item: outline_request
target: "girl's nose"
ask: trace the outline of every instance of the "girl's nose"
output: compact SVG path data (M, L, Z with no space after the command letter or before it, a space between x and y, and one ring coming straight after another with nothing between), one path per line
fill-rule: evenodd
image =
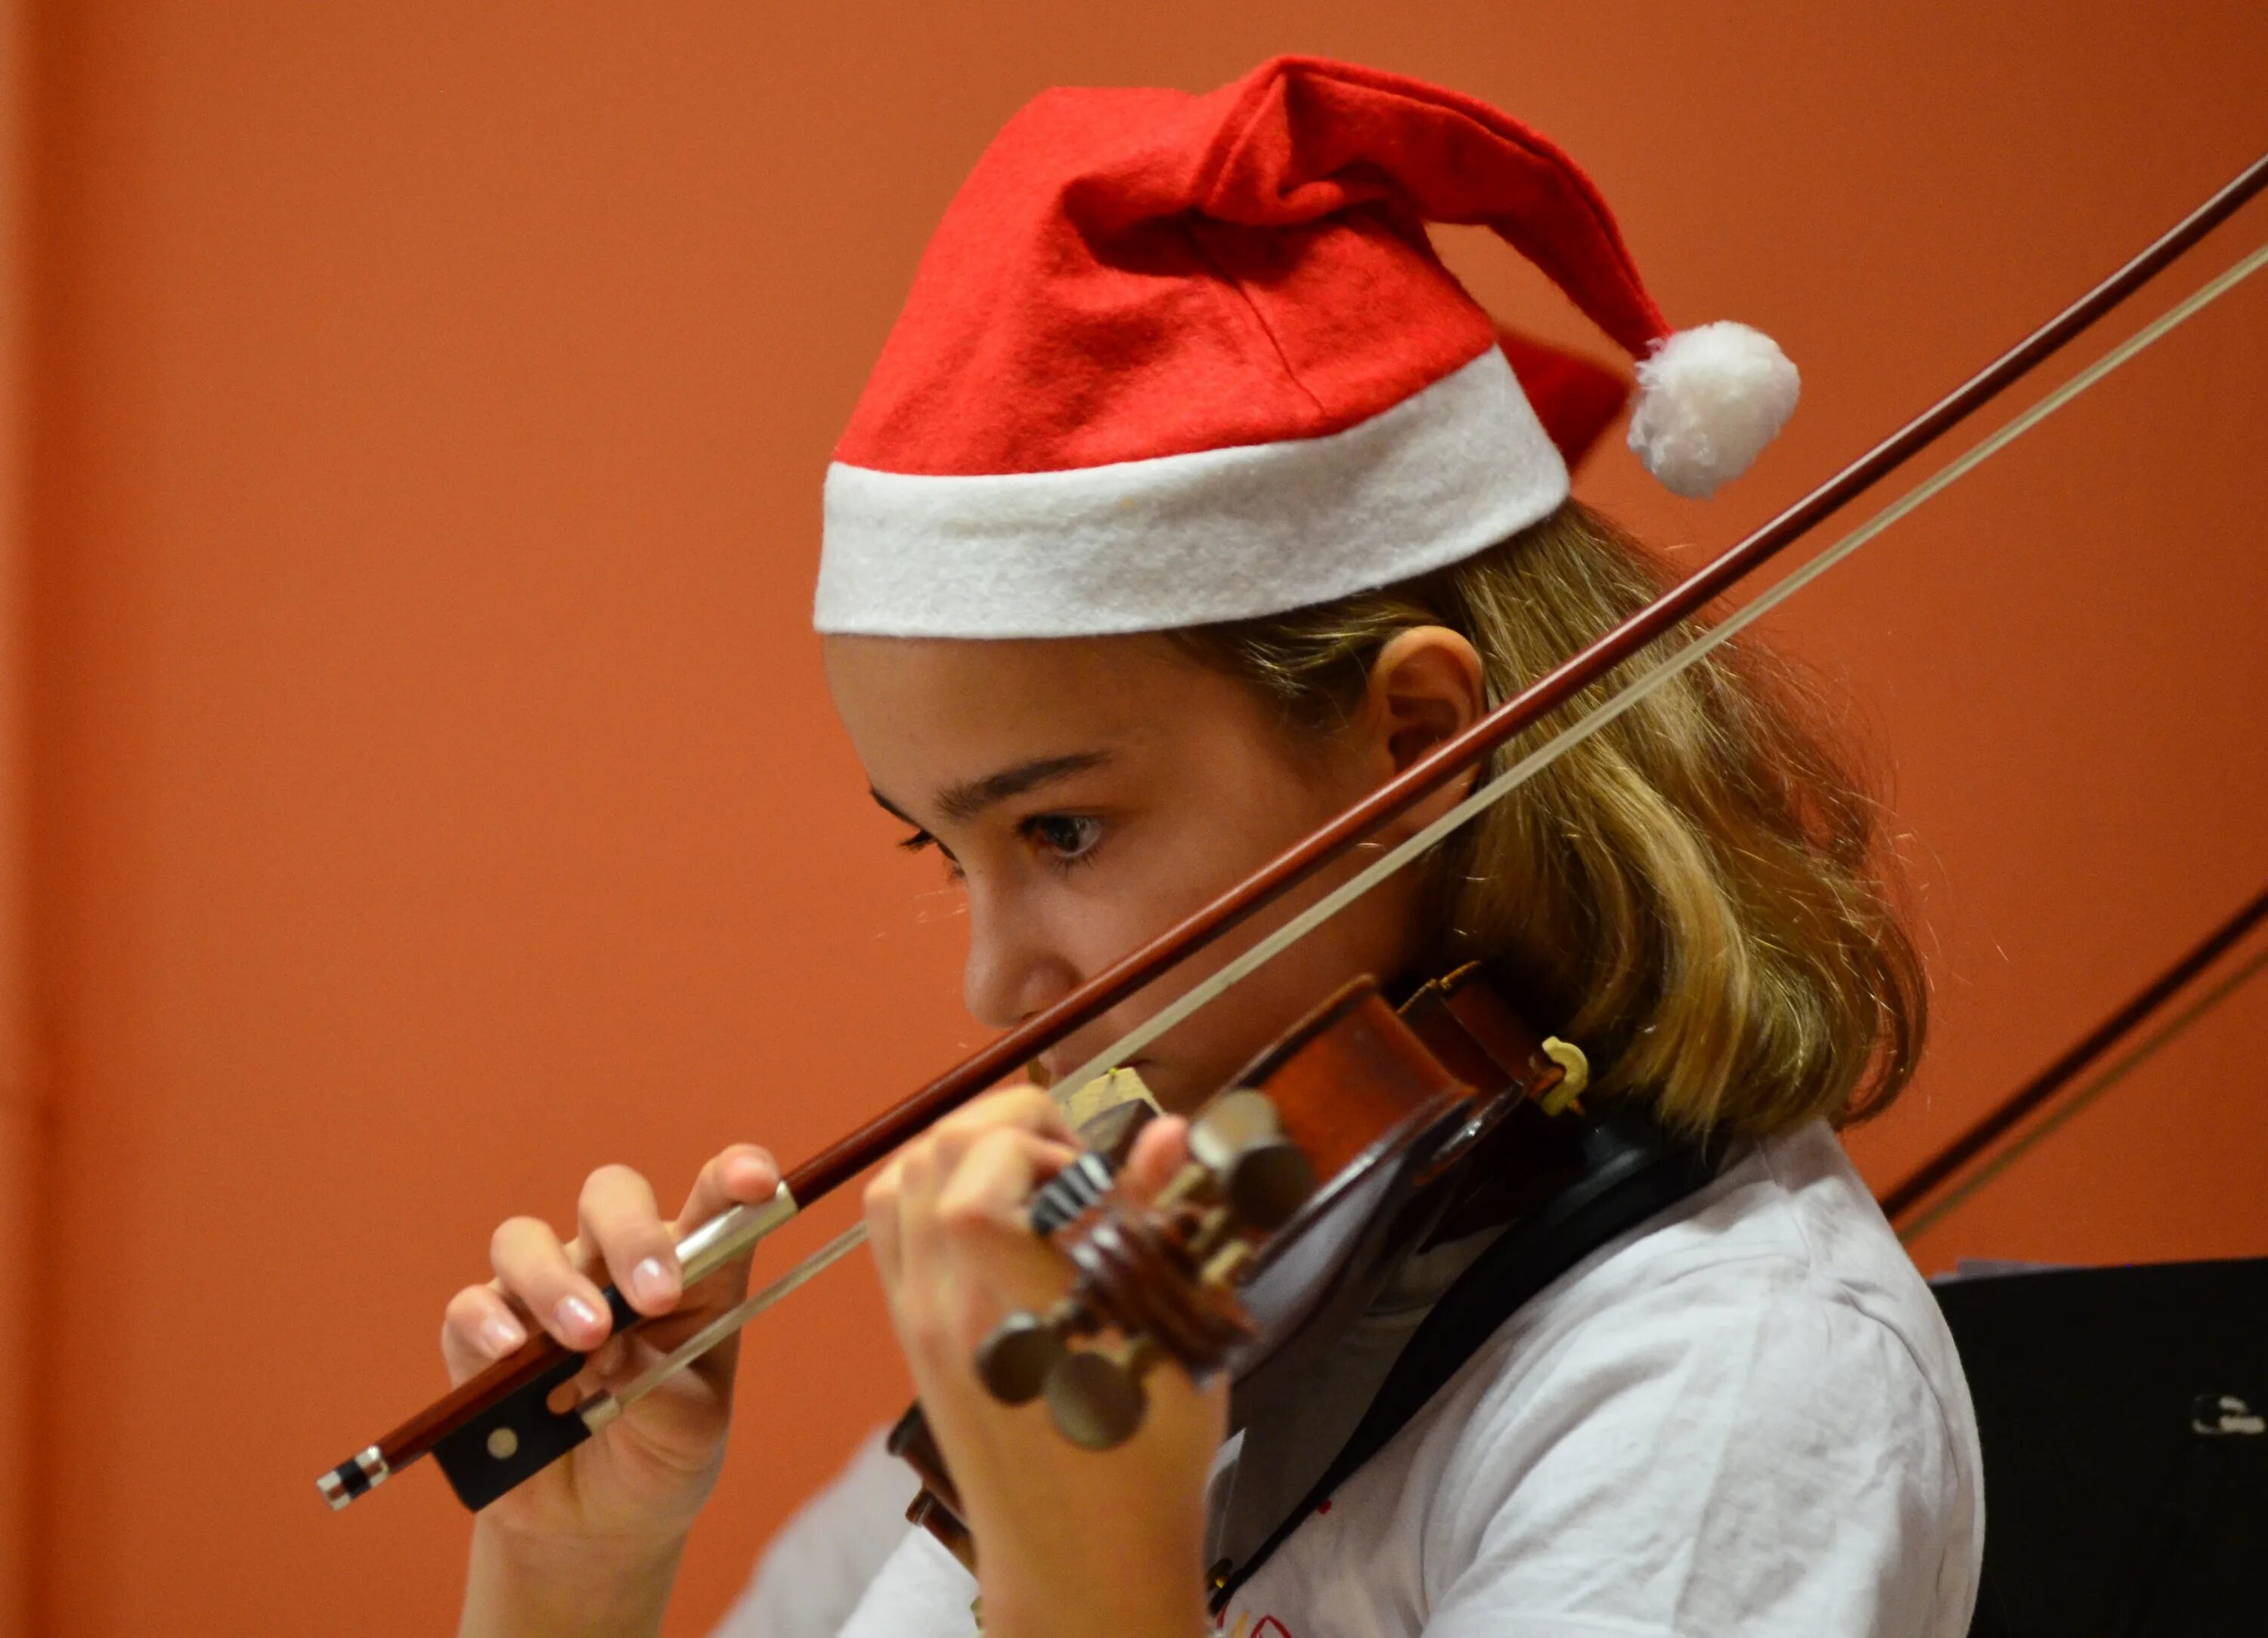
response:
M996 1029L1009 1029L1056 1001L1077 985L1078 977L1071 964L1028 917L983 893L971 883L968 901L969 946L964 971L964 1004L976 1021Z

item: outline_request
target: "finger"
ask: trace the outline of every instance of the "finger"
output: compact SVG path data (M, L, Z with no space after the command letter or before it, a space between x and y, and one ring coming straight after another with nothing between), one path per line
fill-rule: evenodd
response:
M902 1335L920 1333L946 1296L937 1279L933 1257L925 1254L924 1242L941 1179L939 1150L933 1133L910 1142L895 1157L869 1197L869 1238L887 1251L878 1251L877 1261L883 1273L885 1295Z
M477 1373L497 1359L514 1352L526 1341L526 1329L502 1295L490 1285L468 1286L453 1296L446 1310L441 1338L444 1358L453 1385Z
M868 1186L864 1200L870 1248L885 1288L895 1304L908 1275L905 1255L909 1223L929 1222L939 1185L977 1137L993 1129L1013 1128L1048 1136L1066 1144L1076 1143L1075 1135L1059 1110L1043 1092L1027 1084L992 1091L940 1120L890 1159Z
M679 1238L703 1223L737 1205L757 1203L771 1199L781 1179L777 1163L769 1151L755 1144L743 1143L730 1146L703 1165L672 1229Z
M661 1221L652 1187L642 1175L625 1165L600 1167L588 1177L577 1205L580 1230L576 1248L586 1257L596 1253L612 1282L640 1314L651 1316L674 1307L681 1290L681 1270L669 1226Z
M573 1265L553 1230L541 1220L520 1216L501 1224L491 1242L491 1263L504 1294L518 1301L558 1342L578 1351L589 1351L608 1335L611 1322L608 1306L596 1284Z
M1119 1182L1133 1198L1146 1201L1154 1198L1189 1162L1188 1120L1184 1116L1158 1116L1148 1122L1138 1135L1120 1173Z
M975 1139L952 1172L942 1179L935 1198L934 1214L940 1227L954 1232L998 1228L1025 1238L1032 1238L1026 1212L1032 1196L1042 1184L1077 1159L1080 1151L1076 1145L1015 1128L1000 1128Z
M929 1128L928 1136L953 1138L957 1144L968 1136L1004 1125L1011 1125L1068 1142L1076 1141L1076 1135L1058 1105L1045 1092L1031 1085L1020 1083L991 1091L939 1120Z
M927 1135L902 1150L894 1164L896 1177L894 1237L899 1249L902 1277L912 1277L913 1270L906 1265L907 1255L913 1248L913 1238L930 1218L939 1184L939 1158L934 1138Z
M1027 1208L1037 1186L1078 1158L1078 1147L1013 1128L1002 1128L976 1139L951 1174L940 1179L928 1214L917 1221L909 1215L902 1226L906 1279L928 1282L933 1290L971 1283L990 1290L1007 1307L1035 1301L1032 1267L1052 1274L1059 1267L1059 1257L1031 1231ZM993 1313L984 1317L987 1327L998 1316Z
M906 1152L924 1155L929 1179L940 1184L958 1168L972 1146L997 1130L1021 1131L1066 1144L1076 1144L1077 1137L1058 1108L1044 1094L1029 1086L1019 1085L990 1092L936 1122ZM932 1202L928 1194L917 1192L910 1203L924 1211Z
M900 1159L895 1156L882 1166L863 1193L863 1208L870 1252L887 1294L895 1289L902 1271L897 1199L900 1179Z
M902 1336L934 1363L954 1361L965 1370L971 1352L1008 1311L1046 1308L1063 1293L1068 1274L1057 1252L1032 1234L1025 1213L1037 1184L1077 1157L1078 1148L1013 1126L996 1128L976 1138L950 1173L939 1173L928 1191L909 1189L900 1205L903 1282L898 1307Z

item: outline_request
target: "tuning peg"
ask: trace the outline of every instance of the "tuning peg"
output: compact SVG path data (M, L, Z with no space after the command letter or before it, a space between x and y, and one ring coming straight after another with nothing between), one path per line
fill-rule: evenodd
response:
M1065 1335L1080 1326L1086 1316L1078 1304L1065 1300L1044 1315L1027 1311L1013 1312L999 1322L979 1347L976 1360L976 1371L986 1390L1000 1403L1019 1407L1040 1397L1052 1372L1069 1354Z
M1313 1193L1315 1180L1308 1157L1286 1138L1274 1105L1260 1092L1241 1088L1215 1098L1192 1120L1189 1138L1191 1157L1212 1173L1224 1199L1241 1223L1265 1233L1283 1225Z
M1045 1388L1047 1406L1055 1426L1071 1443L1090 1451L1107 1451L1125 1443L1140 1427L1146 1409L1146 1392L1142 1382L1159 1354L1146 1338L1138 1338L1122 1346L1068 1352L1048 1374Z

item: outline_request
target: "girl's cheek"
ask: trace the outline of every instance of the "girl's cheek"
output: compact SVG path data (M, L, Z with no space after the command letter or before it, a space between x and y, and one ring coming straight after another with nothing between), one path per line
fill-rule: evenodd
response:
M1119 893L1088 891L1073 878L1054 880L1040 890L1046 941L1059 952L1065 964L1083 979L1093 975L1123 957L1157 929L1145 926Z

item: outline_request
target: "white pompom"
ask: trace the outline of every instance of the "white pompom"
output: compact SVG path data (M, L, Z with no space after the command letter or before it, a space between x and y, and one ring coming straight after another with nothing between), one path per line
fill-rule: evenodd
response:
M1721 321L1673 334L1636 366L1640 394L1629 429L1628 444L1648 470L1671 491L1701 500L1745 471L1784 426L1797 401L1800 382L1795 368L1771 337L1740 323Z

